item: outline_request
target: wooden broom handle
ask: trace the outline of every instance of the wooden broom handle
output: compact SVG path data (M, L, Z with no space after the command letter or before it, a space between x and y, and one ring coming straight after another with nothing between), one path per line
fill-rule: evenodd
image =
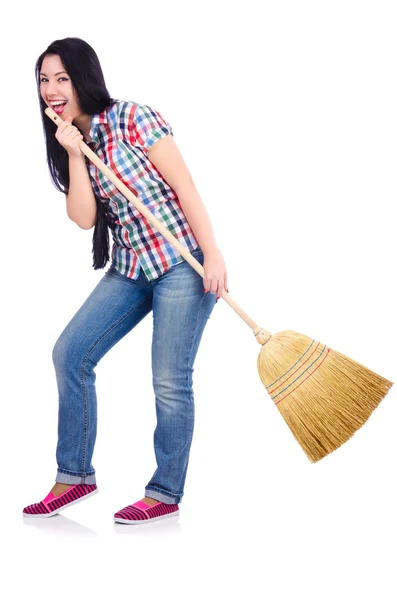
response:
M115 174L111 169L107 167L91 149L87 146L83 140L80 140L79 145L80 149L84 155L88 157L100 170L117 188L138 210L141 214L145 216L149 223L159 230L160 232L195 270L200 274L202 278L205 278L204 268L192 255L172 234L145 206ZM265 330L255 323L249 316L231 297L224 289L221 296L231 307L249 326L252 330L257 340L261 345L266 343L270 337L270 333ZM53 120L58 127L63 120L52 108L48 107L44 110L48 117Z

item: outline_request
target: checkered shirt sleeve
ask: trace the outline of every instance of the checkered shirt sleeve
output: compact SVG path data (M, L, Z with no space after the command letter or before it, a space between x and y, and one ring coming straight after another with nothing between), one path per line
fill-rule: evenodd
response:
M158 140L169 135L173 135L172 127L162 116L158 111L146 105L139 105L132 109L129 125L129 131L133 145L141 148L146 154L151 146Z

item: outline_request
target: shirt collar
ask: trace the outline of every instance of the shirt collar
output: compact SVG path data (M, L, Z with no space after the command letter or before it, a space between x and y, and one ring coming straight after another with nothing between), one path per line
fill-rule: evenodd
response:
M99 126L102 124L107 124L108 120L107 115L110 107L107 107L100 113L92 115L91 124L90 129L89 136L92 141L88 145L95 144L97 146L99 142L99 138L98 134L99 130ZM117 100L112 99L114 103Z

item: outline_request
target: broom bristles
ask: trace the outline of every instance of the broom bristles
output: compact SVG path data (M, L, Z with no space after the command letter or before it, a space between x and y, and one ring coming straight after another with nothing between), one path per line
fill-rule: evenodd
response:
M269 394L292 432L311 462L316 462L341 446L363 425L391 388L393 383L348 357L302 334L289 330L272 335L268 342L262 346L257 363L259 375Z

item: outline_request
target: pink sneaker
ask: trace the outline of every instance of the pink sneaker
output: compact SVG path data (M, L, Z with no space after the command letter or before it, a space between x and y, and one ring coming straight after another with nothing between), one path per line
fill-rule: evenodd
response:
M178 504L167 504L162 502L158 502L150 507L146 503L139 501L131 505L129 505L116 513L115 513L114 518L115 522L129 524L129 525L146 523L156 521L165 518L179 515L179 509Z
M23 517L50 517L70 506L79 502L97 493L97 485L76 484L58 496L54 496L51 491L41 502L27 506L23 510Z

